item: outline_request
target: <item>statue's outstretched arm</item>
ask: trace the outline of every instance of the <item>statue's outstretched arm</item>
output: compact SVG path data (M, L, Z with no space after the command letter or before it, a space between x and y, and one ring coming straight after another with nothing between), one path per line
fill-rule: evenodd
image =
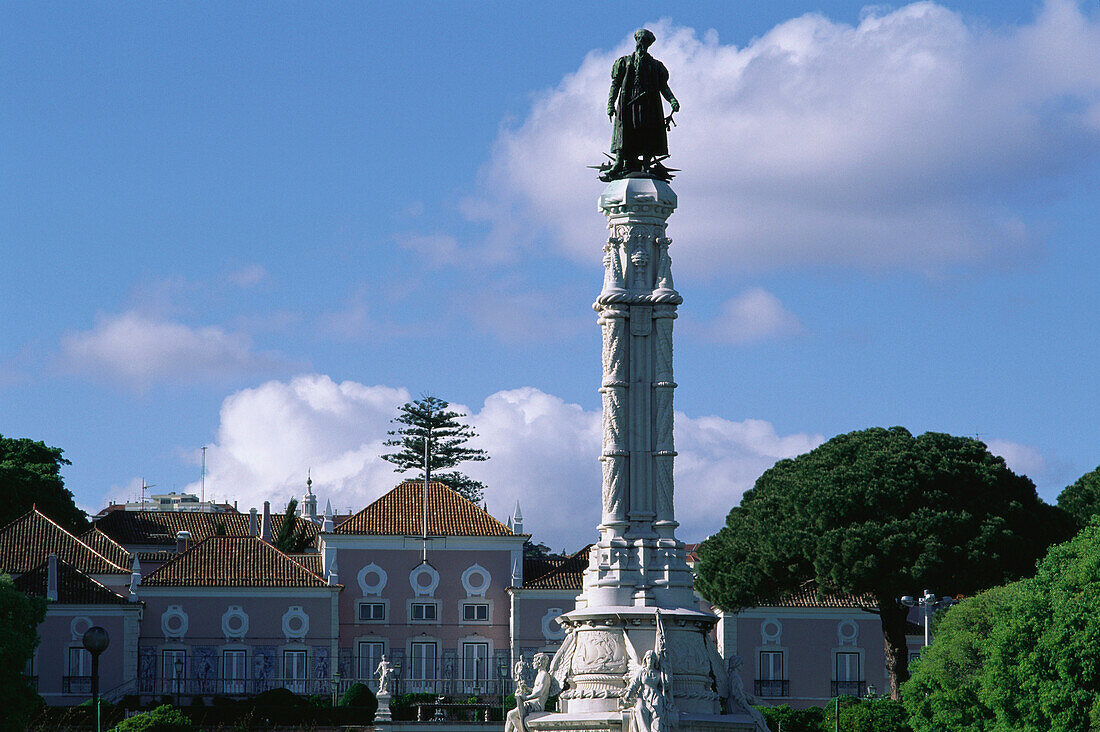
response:
M661 92L662 96L670 103L673 113L680 111L680 105L667 84L662 87Z

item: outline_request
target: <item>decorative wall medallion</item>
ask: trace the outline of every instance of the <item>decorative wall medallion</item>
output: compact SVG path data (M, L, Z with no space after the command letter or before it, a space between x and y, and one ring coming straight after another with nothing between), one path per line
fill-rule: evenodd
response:
M161 629L166 639L175 639L182 640L188 629L189 621L188 616L179 605L170 605L161 616Z
M412 570L409 575L409 582L416 596L432 596L439 583L440 575L428 562L423 562Z
M303 640L308 632L309 626L309 617L303 610L301 606L291 606L282 617L282 629L288 642L291 640Z
M249 617L243 610L241 606L231 605L221 617L221 627L226 640L234 639L243 640L248 631L249 623Z
M764 620L761 624L762 644L776 644L780 643L782 630L782 626L778 619L773 618L769 618Z
M838 637L838 645L843 646L855 645L858 638L858 627L857 623L851 620L843 620L838 623L837 631Z
M576 645L572 659L573 671L577 673L624 673L627 669L627 658L618 633L599 630L587 630L577 634Z
M467 598L472 596L484 597L487 590L491 582L491 578L490 574L486 569L475 563L465 570L461 577L461 583L467 594Z
M541 627L544 638L548 643L563 640L567 632L557 623L557 617L564 613L562 608L553 607L548 609L541 621Z
M71 621L70 628L73 641L81 641L85 632L93 625L93 621L89 618L85 616L77 616Z
M387 583L387 573L380 567L373 562L361 569L357 575L357 580L363 596L373 595L376 596L380 595Z

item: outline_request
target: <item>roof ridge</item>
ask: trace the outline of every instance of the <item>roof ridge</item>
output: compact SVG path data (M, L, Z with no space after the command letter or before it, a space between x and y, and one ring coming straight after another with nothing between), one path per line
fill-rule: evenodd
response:
M13 526L29 517L36 516L43 519L63 534L68 537L111 566L116 568L122 573L126 573L130 571L122 566L117 564L96 550L91 546L66 529L47 515L39 510L38 510L35 504L29 511L0 528L0 534Z
M180 579L172 576L177 570L182 573L188 570L201 569L187 566L188 561L195 557L201 557L212 542L227 541L250 544L252 546L261 547L260 552L273 552L281 566L281 570L296 573L305 573L306 579L327 585L327 580L293 559L290 555L257 536L221 536L213 535L195 543L184 552L170 559L144 578L143 584L152 579L154 587L159 580L170 586L173 580ZM203 576L196 576L194 586L231 586L203 582Z

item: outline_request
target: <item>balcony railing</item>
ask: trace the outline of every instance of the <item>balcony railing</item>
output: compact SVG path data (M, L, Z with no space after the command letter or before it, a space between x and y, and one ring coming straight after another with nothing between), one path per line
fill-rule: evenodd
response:
M62 676L62 693L71 694L91 694L91 676Z
M377 694L377 679L340 678L337 682L330 678L272 678L262 679L181 677L177 679L143 679L139 685L140 692L144 694L192 696L209 696L218 695L234 697L251 696L275 688L285 688L299 695L331 695L334 691L340 695L353 683L364 683ZM394 695L408 693L427 693L439 696L483 696L498 697L511 692L513 684L512 679L483 679L477 680L432 678L434 679L395 679L392 690Z
M754 681L754 692L756 696L768 698L789 697L789 680L758 680Z
M842 681L831 681L831 694L833 697L842 696L850 696L861 697L864 693L866 686L866 682L861 680L846 680Z

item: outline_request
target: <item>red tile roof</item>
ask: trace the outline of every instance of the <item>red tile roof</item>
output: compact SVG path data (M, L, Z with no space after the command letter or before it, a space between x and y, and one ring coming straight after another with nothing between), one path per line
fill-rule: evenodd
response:
M286 555L294 561L300 564L309 571L322 577L323 570L321 553L290 553Z
M223 513L156 511L113 511L96 521L95 527L118 543L126 545L175 545L177 532L184 530L190 532L192 542L199 542L223 532L226 536L247 537L249 530L249 513ZM320 530L318 526L307 519L295 517L296 530L303 531L312 539L316 537ZM272 513L272 534L277 533L285 517L284 513ZM257 516L257 531L261 530L262 516Z
M861 596L832 591L823 591L819 593L816 583L811 580L805 582L796 590L777 601L769 603L763 606L770 607L828 608L878 610L873 596L869 594Z
M87 574L129 574L129 569L111 561L77 538L36 509L32 510L0 529L0 572L19 574L32 571L45 561L49 553L55 553L78 570Z
M580 591L582 587L582 576L589 563L589 553L593 545L589 545L567 558L532 559L524 561L524 574L523 589L551 589Z
M127 598L80 572L76 568L64 561L59 559L57 563L58 577L58 604L130 604ZM48 581L48 560L34 569L18 577L13 583L16 588L28 595L46 598Z
M419 536L422 532L423 507L422 482L405 481L335 528L335 534L359 534ZM481 508L442 483L430 482L428 492L428 534L438 536L517 536L510 529Z
M94 526L89 530L83 533L78 538L97 552L117 565L127 567L131 565L133 557L124 547L112 539Z
M321 587L328 586L325 580L285 554L257 537L229 537L215 536L199 543L160 567L142 579L141 586L244 587Z

